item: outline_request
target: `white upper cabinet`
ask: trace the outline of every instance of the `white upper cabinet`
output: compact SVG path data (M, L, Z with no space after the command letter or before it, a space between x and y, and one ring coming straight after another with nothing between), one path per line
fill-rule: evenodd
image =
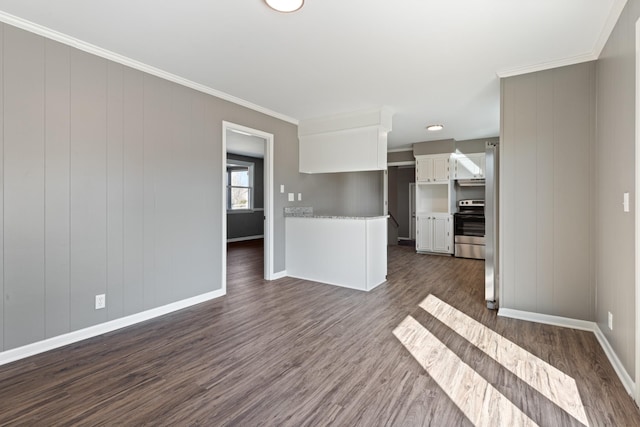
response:
M457 153L452 155L453 173L453 179L478 179L485 178L485 153L477 153L465 154Z
M416 183L445 183L449 181L450 177L450 157L449 153L444 155L416 156Z
M387 108L379 108L356 112L300 121L298 126L299 148L299 172L304 173L318 173L347 172L377 170L387 170L387 134L391 129L391 123L392 113Z

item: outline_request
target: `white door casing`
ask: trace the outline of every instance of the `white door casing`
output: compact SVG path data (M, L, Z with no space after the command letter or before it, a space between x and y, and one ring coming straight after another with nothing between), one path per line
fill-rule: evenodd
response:
M264 226L264 276L265 280L273 280L274 228L274 220L273 179L274 161L273 157L274 135L269 133L254 129L241 125L223 121L222 126L222 204L221 202L222 210L221 232L222 240L222 272L221 277L222 289L226 295L227 228L226 173L227 133L230 130L235 130L255 136L259 137L265 140L264 158L264 213L265 217Z

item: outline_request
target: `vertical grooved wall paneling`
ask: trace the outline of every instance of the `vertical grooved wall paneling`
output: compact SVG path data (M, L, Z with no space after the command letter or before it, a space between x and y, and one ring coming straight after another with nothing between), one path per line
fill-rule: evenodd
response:
M143 73L129 68L125 68L123 78L123 107L124 111L123 126L123 171L124 175L123 190L123 226L124 230L123 247L123 271L124 299L123 306L125 316L142 311L144 307L143 268L143 197L144 185L143 181L144 135L143 127L144 113L144 102Z
M44 261L45 257L44 228L45 219L44 192L44 164L45 158L44 124L45 41L42 37L5 25L4 42L4 196L5 329L5 348L12 348L43 339L45 335L45 310Z
M157 254L157 245L164 245L164 238L169 232L162 232L156 212L158 196L164 192L165 188L162 178L168 173L162 167L158 167L160 159L168 154L163 152L171 144L172 122L171 112L172 104L172 92L170 83L155 77L145 75L144 82L144 138L143 177L144 181L143 202L144 224L143 228L144 258L144 277L143 281L144 291L144 309L155 308L158 304L156 267L165 267L156 262ZM162 205L158 211L164 208Z
M70 328L70 284L69 243L70 232L69 221L70 187L69 162L70 158L70 80L70 47L47 39L45 43L46 67L45 95L45 266L46 300L46 338L69 332Z
M501 200L502 270L503 301L501 307L585 320L593 320L593 300L594 282L590 267L594 249L589 235L591 231L590 201L593 190L590 177L590 170L594 133L594 63L590 62L508 78L502 82Z
M555 285L552 313L562 312L565 317L589 320L593 320L593 278L590 274L591 247L589 237L591 230L589 212L593 207L589 202L593 190L590 185L590 152L594 129L591 112L593 105L591 98L595 87L592 78L594 71L593 62L581 67L563 67L553 71L554 83L553 115L554 151L554 167L550 172L554 175L553 190L554 205L553 250L557 260L554 264L554 281Z
M106 241L107 227L106 179L107 77L107 60L73 49L71 53L71 117L71 161L70 165L71 183L71 304L70 320L73 330L107 321L106 310L95 310L95 295L106 293L107 257Z
M597 290L597 295L595 320L611 346L631 377L636 378L636 362L640 357L636 350L636 337L637 317L635 275L635 217L640 214L635 209L635 195L639 192L635 185L636 119L636 55L636 23L640 17L640 1L629 1L624 8L597 62L597 69L595 74L596 86L597 133L594 160L596 173L595 182L595 232L596 238L594 259ZM624 212L622 208L623 195L626 191L630 196L630 212ZM613 314L613 330L608 329L608 312Z
M515 301L520 310L531 311L536 311L540 309L536 304L536 266L537 262L536 251L536 243L538 235L538 221L536 209L531 202L539 191L536 180L536 168L539 161L536 151L536 125L537 115L536 96L538 87L536 75L526 75L518 78L519 83L516 89L515 118L516 140L506 142L515 144L516 158L505 160L515 162L516 175L506 179L514 179L516 183L515 200L505 201L506 204L515 203L515 238L511 248L515 253L515 268L518 291L515 295ZM553 160L546 165L552 164Z
M555 254L554 239L555 231L554 214L555 210L554 199L555 192L547 190L554 187L556 180L556 170L563 166L554 160L552 164L549 159L554 159L554 108L553 104L554 88L552 73L541 73L536 75L538 82L536 96L536 131L535 158L540 160L535 163L535 175L537 191L535 195L535 206L537 206L537 229L547 231L538 233L538 243L535 248L536 254L536 281L535 285L536 293L534 302L536 309L543 313L551 314L554 301L554 274L555 270L554 259Z
M124 83L123 85L124 66L109 61L107 72L107 224L107 278L106 307L109 320L124 316L123 249L123 217L124 213L123 192L124 179L123 160L123 127L124 123L123 119L124 111L123 102Z
M352 176L346 189L340 187L341 176L305 176L298 174L297 126L141 72L28 32L0 23L0 120L0 184L3 193L0 202L0 256L0 351L6 351L166 304L221 289L222 230L222 120L226 120L274 134L274 181L305 195L305 204L322 205L336 214L341 199L350 200L362 189L380 188L380 176ZM284 228L283 207L290 204L278 193L274 200L274 271L284 271ZM95 295L106 294L106 309L95 310Z

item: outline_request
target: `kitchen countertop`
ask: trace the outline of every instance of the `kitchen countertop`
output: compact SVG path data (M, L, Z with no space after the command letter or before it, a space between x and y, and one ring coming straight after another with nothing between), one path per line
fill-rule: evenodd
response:
M299 218L322 219L344 219L363 220L380 219L384 219L388 218L388 215L376 216L345 216L313 215L290 215L286 218Z

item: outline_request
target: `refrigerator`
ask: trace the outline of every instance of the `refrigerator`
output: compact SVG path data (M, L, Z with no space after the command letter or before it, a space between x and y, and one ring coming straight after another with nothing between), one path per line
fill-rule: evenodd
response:
M498 309L499 290L499 256L499 240L498 236L499 228L498 226L499 214L499 151L498 142L487 142L486 146L485 167L485 280L485 297L488 309Z

